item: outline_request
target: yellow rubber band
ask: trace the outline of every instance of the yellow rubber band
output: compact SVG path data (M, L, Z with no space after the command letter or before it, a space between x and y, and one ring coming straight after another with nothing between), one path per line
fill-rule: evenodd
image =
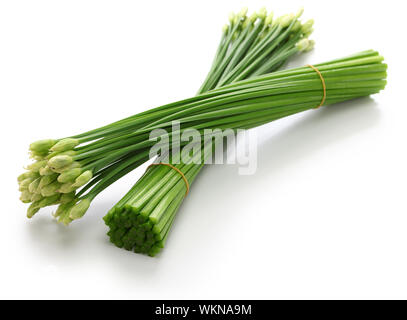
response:
M154 163L149 165L146 170L147 170L152 166L162 165L167 166L173 169L179 173L184 181L186 186L186 192L184 197L186 197L188 195L190 186L189 187L189 183L187 179L181 170L180 170L174 166L168 163L163 163L159 162L161 163Z
M319 76L320 77L323 88L323 97L319 106L318 106L314 108L318 108L320 107L325 103L326 97L326 84L324 79L321 73L315 66L311 65L307 65L307 67L309 67L313 69Z

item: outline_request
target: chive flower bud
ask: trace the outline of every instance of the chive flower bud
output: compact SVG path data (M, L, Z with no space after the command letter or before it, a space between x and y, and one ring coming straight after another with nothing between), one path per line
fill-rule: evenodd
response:
M81 175L82 171L82 169L80 168L74 168L70 169L61 173L58 177L58 181L61 183L74 182L77 177Z
M60 216L65 212L66 208L66 204L60 204L57 209L52 215L56 218Z
M20 182L28 178L36 178L40 175L36 172L30 171L28 171L18 176L17 180L19 181L17 182Z
M72 221L71 217L70 219L69 216L69 212L71 208L75 205L75 202L71 202L63 204L62 204L58 206L57 211L53 214L55 218L58 218L58 222L60 222L64 224L65 226L69 225Z
M314 29L312 27L308 32L303 34L303 36L307 38L313 33Z
M241 18L245 17L248 11L248 8L247 7L243 7L239 13L238 12L238 17Z
M65 183L61 185L60 186L60 187L58 191L61 193L69 193L73 192L76 188L70 183Z
M64 193L61 195L60 202L62 204L64 204L72 202L75 198L75 192L71 192L69 193Z
M236 13L232 12L229 14L229 20L230 24L233 24L235 20L236 15L234 14Z
M53 182L57 179L58 175L57 173L53 173L52 175L48 175L42 176L39 184L38 188L41 189L45 186L48 185Z
M84 199L82 200L70 209L69 214L69 218L73 220L80 219L85 214L89 207L91 202L89 199Z
M30 193L37 193L37 189L38 189L41 178L38 178L36 179L29 184L28 189Z
M48 160L48 166L52 169L59 169L65 167L69 165L73 162L73 158L71 156L65 155L58 155Z
M27 166L27 169L34 172L39 172L40 169L46 166L47 162L47 160L41 160L43 161L38 161L31 164Z
M265 7L261 7L263 8L260 8L257 14L260 19L263 20L265 19L267 15L267 11Z
M55 152L57 151L49 153L46 157L47 160L48 158L48 160L56 156L61 155L72 155L68 153L75 152L72 150L67 150L69 151L61 152Z
M27 218L32 218L35 214L36 213L40 210L40 207L37 207L38 203L39 202L33 202L29 207L27 211Z
M255 12L253 12L249 18L248 21L249 19L250 23L254 23L257 19L258 18L258 14Z
M314 21L315 20L311 19L307 21L302 25L301 29L303 34L307 34L308 32L312 31L313 23L314 25Z
M81 166L79 162L74 161L74 162L68 165L61 168L53 168L53 172L60 173L60 174L66 171L76 168L80 168Z
M304 38L297 42L296 47L299 51L306 51L309 46L309 40L306 38Z
M49 197L55 195L53 194L57 194L59 189L61 185L58 181L55 181L45 186L41 189L41 195L45 197Z
M300 21L297 20L294 24L291 30L291 31L295 33L296 32L297 32L301 29L301 25Z
M31 178L27 178L20 182L19 181L19 186L21 190L20 191L24 190L28 190L29 186L36 178L35 178L29 177Z
M75 183L71 186L79 188L84 185L92 179L93 175L91 170L88 170L84 172L75 179Z
M77 146L80 143L79 140L71 138L66 138L59 141L54 145L52 147L50 150L54 152L61 152L70 150Z
M53 205L58 203L59 201L60 195L58 194L54 194L54 195L47 197L46 197L39 201L37 206L38 208L42 208L44 207Z
M55 173L47 164L46 166L40 169L39 172L41 176L46 176L53 175Z
M230 25L225 24L222 29L222 32L225 34L228 32L229 26Z
M32 202L37 202L43 199L43 196L41 194L35 193L37 194L32 194L31 201Z
M75 202L71 202L67 203L64 203L59 205L55 213L53 213L53 215L55 218L59 217L63 218L63 216L67 216L69 211L75 204Z
M30 151L31 151L36 154L41 154L48 153L49 149L54 145L56 141L51 139L43 139L45 140L41 140L31 143L29 147Z
M288 15L285 15L281 18L280 22L280 26L283 28L288 27L290 25L294 18L294 15L292 14L286 14Z
M21 194L20 199L23 203L27 203L31 202L32 194L28 191L23 191Z
M304 7L301 7L296 14L295 17L297 19L301 17L304 11Z
M274 14L273 12L270 12L268 16L266 17L265 21L265 25L271 25L273 20Z

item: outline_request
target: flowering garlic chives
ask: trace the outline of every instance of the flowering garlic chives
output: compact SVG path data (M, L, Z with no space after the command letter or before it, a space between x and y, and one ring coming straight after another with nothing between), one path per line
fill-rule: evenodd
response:
M210 95L200 96L155 108L90 131L66 138L41 140L30 144L31 157L36 161L27 167L28 171L19 177L19 188L22 202L31 204L27 214L31 218L40 208L50 205L61 204L55 215L63 224L68 224L73 220L80 218L89 206L82 204L85 199L90 203L97 195L114 182L149 159L149 150L153 143L149 139L150 130L146 128L188 106L192 113L193 107L210 100ZM240 65L249 55L251 59L262 56L262 50L267 48L269 61L255 67L252 71L259 73L267 72L277 68L295 53L309 50L308 46L297 46L304 38L305 34L301 27L310 23L301 24L298 19L300 15L288 15L280 19L275 19L263 9L247 17L247 9L243 8L238 14L230 14L230 24L223 29L222 40L215 58L214 65L204 85L205 91L215 88L221 79L228 77L231 71L236 76L235 66ZM276 43L270 39L271 33L279 38L279 49L275 49ZM201 129L205 127L205 122L203 118L198 122ZM218 108L222 108L222 102L216 103Z

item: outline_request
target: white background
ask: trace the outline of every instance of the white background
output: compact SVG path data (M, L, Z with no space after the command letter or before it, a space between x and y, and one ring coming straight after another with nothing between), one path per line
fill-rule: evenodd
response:
M128 298L141 299L164 298L258 298L262 299L309 298L407 298L407 255L406 164L407 112L405 94L405 9L402 1L156 1L14 1L0 1L0 57L1 159L0 298ZM262 127L258 132L260 139L257 174L250 176L238 176L237 166L211 166L202 171L182 207L163 253L154 259L119 249L109 243L102 217L139 177L144 168L137 170L103 193L96 201L83 219L66 228L52 220L51 209L38 213L31 221L25 218L26 205L19 203L16 178L28 160L27 148L30 142L43 138L58 138L87 130L155 106L194 95L208 70L224 24L230 11L238 11L245 4L255 11L264 5L280 14L295 12L301 5L305 6L304 19L315 18L315 51L291 62L292 67L321 62L371 48L381 52L389 65L388 86L385 91L373 97L309 112Z

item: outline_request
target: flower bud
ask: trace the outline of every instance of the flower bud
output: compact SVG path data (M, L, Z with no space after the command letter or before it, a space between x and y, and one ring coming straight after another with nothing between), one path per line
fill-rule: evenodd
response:
M62 223L66 226L67 226L73 221L69 216L69 212L72 207L75 203L71 204L72 203L69 203L61 209L63 211L59 214L58 218L58 222L61 223ZM54 213L57 214L59 213Z
M48 166L52 169L59 169L65 167L69 165L73 162L73 158L71 156L65 155L58 155L48 160Z
M294 24L291 30L291 31L295 33L296 32L297 32L301 29L301 25L300 21L297 20Z
M47 162L47 160L41 160L43 161L38 161L31 164L27 166L27 169L34 172L39 172L40 169L46 166Z
M302 35L307 38L313 33L314 29L312 28L307 32Z
M29 207L27 211L27 218L31 218L38 212L40 208L38 206L37 208L38 202L33 202Z
M74 168L70 169L61 173L58 177L58 181L61 183L72 182L82 173L82 169L80 168Z
M304 7L301 7L298 11L295 16L296 19L297 17L297 19L301 17L304 11Z
M71 192L69 193L64 193L62 194L60 199L60 203L63 204L71 202L75 199L75 192Z
M52 182L52 183L45 186L41 189L41 195L45 197L49 197L54 195L59 193L58 192L58 191L61 185L59 185L61 184L57 181Z
M63 205L65 204L60 204L57 209L52 215L56 218L62 215L65 211L65 205L67 204Z
M245 17L248 11L248 8L247 7L243 7L239 13L238 14L239 17L241 18Z
M41 176L45 176L52 175L55 173L48 165L46 166L45 167L40 169L39 172Z
M28 189L30 193L37 193L37 189L38 189L41 178L38 178L36 179L29 184Z
M54 168L53 171L58 173L62 174L62 173L75 168L80 168L81 166L79 162L78 162L75 161L70 164L61 168Z
M70 193L77 189L70 183L65 183L61 185L58 191L61 193Z
M36 154L41 154L48 153L49 149L54 145L56 141L51 139L43 139L45 140L41 140L31 143L29 148L30 150L31 151Z
M288 15L285 15L281 18L280 22L280 26L283 28L288 27L290 25L294 18L294 15L292 14L286 14Z
M39 154L32 152L30 152L29 154L29 158L30 158L36 161L41 161L45 159L48 154L49 153Z
M21 194L20 199L23 203L27 203L31 202L31 200L32 194L28 191L23 191Z
M41 194L35 193L37 194L33 194L31 198L32 203L33 202L37 202L43 199L43 196Z
M48 160L56 156L63 155L73 156L77 153L73 150L67 150L69 151L59 152L55 152L57 151L49 153L46 157L47 160L48 158Z
M265 19L267 15L267 11L265 7L262 7L262 9L261 7L257 13L258 17L262 20L264 20Z
M269 12L271 13L266 17L265 21L265 25L269 25L271 24L273 20L274 14L273 12Z
M66 138L57 142L50 150L54 152L61 152L70 150L77 146L80 143L79 140L71 138Z
M63 224L67 226L71 221L72 223L72 219L69 218L69 211L75 204L75 202L69 202L71 203L60 204L57 209L55 213L52 215L56 218L58 218L58 222L62 222Z
M63 223L66 227L67 226L73 221L68 215L69 210L65 215L60 217L59 222Z
M226 24L225 24L222 29L222 32L225 34L228 32L229 26Z
M234 12L231 12L229 15L229 21L232 25L234 23L236 16Z
M75 184L74 182L73 187L77 187L78 188L84 185L90 181L92 179L93 175L91 170L88 170L84 172L79 176L75 179Z
M299 51L304 51L308 48L309 44L309 40L306 38L304 38L297 42L296 47Z
M302 32L303 33L305 34L312 30L313 25L315 20L311 19L309 20L303 24L301 28Z
M89 207L91 202L89 199L84 199L82 200L70 209L69 214L69 218L72 218L70 219L75 220L81 218L85 214Z
M48 175L42 176L38 187L41 189L45 186L48 185L53 182L57 179L58 175L57 173L53 173L52 175Z
M18 176L17 180L19 181L17 182L20 182L28 178L35 178L39 177L39 174L36 172L30 171L28 171Z
M46 197L39 201L37 207L42 208L48 206L54 205L58 203L59 201L60 195L58 194L54 194L54 195L47 197Z
M251 14L248 20L249 20L249 22L253 24L257 19L258 18L258 14L255 12Z
M37 178L27 178L23 180L24 181L19 182L19 190L21 191L25 191L27 190L28 192L29 185Z

